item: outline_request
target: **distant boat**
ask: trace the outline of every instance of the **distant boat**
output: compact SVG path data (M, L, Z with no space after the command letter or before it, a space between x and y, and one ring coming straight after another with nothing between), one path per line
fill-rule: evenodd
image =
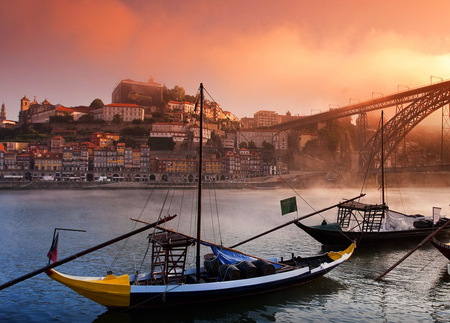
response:
M382 147L381 152L381 180L382 204L369 204L353 201L339 205L335 223L327 223L324 221L321 225L307 226L297 221L296 225L325 246L345 246L351 241L357 240L357 246L377 245L384 243L389 243L405 241L414 241L422 239L426 237L436 229L446 223L449 219L440 215L440 208L433 208L433 214L429 218L422 215L409 215L391 210L385 202L384 167L384 154ZM381 119L381 144L383 148L383 113ZM444 229L450 231L450 225Z
M342 246L346 245L351 241L356 240L358 246L378 245L384 243L412 241L417 241L426 237L436 229L446 223L449 219L441 216L435 223L433 220L422 215L408 215L391 210L386 205L380 204L367 204L353 201L338 206L338 211L337 218L335 223L324 223L320 225L311 226L307 226L299 222L294 223L315 239L325 246Z
M268 292L305 283L325 274L348 259L354 251L355 243L349 242L343 251L326 253L316 256L303 258L294 256L288 260L262 258L245 254L236 250L202 240L200 236L201 229L202 163L202 148L199 144L199 177L197 193L197 236L193 237L156 225L148 225L157 229L149 237L151 253L150 270L146 272L141 272L117 276L110 274L100 277L79 277L63 274L49 267L46 271L49 277L67 286L83 296L109 308L139 308L168 306L214 302ZM186 269L187 251L191 247L196 247L195 257L196 263L195 267ZM200 84L200 134L203 134L202 127L203 85ZM212 253L204 255L203 265L201 264L200 245L211 247Z

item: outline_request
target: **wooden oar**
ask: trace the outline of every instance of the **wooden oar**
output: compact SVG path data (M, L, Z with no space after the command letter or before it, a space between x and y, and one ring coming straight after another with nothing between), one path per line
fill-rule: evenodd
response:
M375 280L379 281L380 280L391 271L407 258L418 249L427 242L431 239L448 225L450 224L450 220L449 220L444 224L440 227L440 228L433 232L421 241L416 247L411 250L404 256L392 266L382 274L375 278Z
M177 215L168 216L154 223L150 223L143 227L130 232L93 247L77 253L61 260L48 265L39 269L17 278L10 281L0 286L0 290L2 290L13 285L44 272L49 269L56 267L73 260L77 258L87 254L105 247L112 244L149 229L157 226L162 223L169 221L176 217Z
M258 238L267 234L275 231L304 219L312 216L326 211L339 206L346 203L360 198L366 195L364 194L360 194L360 195L351 199L349 199L339 203L320 210L314 212L301 217L287 222L283 224L272 229L257 235L244 241L243 241L232 246L229 248L234 248L238 246Z

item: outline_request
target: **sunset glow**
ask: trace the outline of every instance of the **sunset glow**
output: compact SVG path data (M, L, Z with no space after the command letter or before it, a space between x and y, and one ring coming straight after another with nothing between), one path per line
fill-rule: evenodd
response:
M110 104L112 88L122 79L145 81L152 77L170 88L176 85L183 86L188 94L195 94L199 83L203 82L206 88L223 107L240 117L251 116L258 110L273 110L284 115L288 111L295 115L310 114L312 109L324 111L331 105L346 105L351 97L360 100L370 99L373 92L386 94L396 92L399 85L414 87L429 84L432 77L450 79L450 37L448 33L448 17L450 2L445 0L433 1L380 1L376 3L356 0L342 1L328 0L305 4L299 1L226 1L194 0L190 1L92 0L24 0L14 1L0 0L1 83L0 102L6 105L8 119L17 120L19 101L24 95L42 101L46 98L53 104L59 103L66 106L88 105L97 97Z

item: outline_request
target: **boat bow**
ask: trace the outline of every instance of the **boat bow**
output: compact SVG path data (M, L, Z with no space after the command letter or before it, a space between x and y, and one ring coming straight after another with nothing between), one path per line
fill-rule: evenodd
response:
M110 274L105 277L82 277L63 274L53 269L49 269L45 273L51 278L70 288L81 295L107 307L128 307L130 304L130 294L131 288L129 275L113 276L115 275Z

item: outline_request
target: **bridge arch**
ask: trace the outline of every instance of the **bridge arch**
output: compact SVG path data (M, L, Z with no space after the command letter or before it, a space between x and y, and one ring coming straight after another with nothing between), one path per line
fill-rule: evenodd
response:
M386 159L390 156L408 133L423 120L435 111L450 103L450 88L446 87L430 92L416 99L406 107L402 109L380 129L376 132L372 138L368 141L360 152L361 160L360 166L364 169L368 167L380 168L381 164L381 149L383 140L384 158Z

